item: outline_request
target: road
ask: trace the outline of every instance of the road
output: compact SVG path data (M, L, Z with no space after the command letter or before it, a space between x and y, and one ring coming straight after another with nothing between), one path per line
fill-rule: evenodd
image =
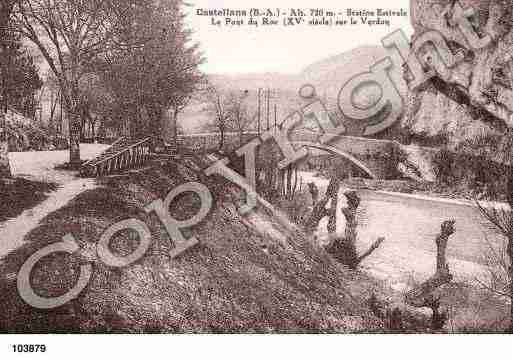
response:
M50 193L47 199L32 209L27 209L19 216L6 221L0 224L0 237L2 241L0 248L0 258L22 245L24 236L35 228L44 217L62 207L79 194L96 186L94 179L78 178L74 172L59 170L55 170L55 166L67 162L69 158L69 151L40 151L38 152L18 152L9 154L11 167L14 176L21 176L30 179L57 183L60 187L55 191ZM91 159L109 146L102 145L81 144L81 154L83 159Z

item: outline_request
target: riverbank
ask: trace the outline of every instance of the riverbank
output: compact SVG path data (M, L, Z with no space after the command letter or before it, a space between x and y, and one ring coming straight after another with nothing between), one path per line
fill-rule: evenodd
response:
M426 280L434 274L436 266L436 246L435 241L441 225L445 220L455 220L456 231L450 239L447 249L447 259L450 270L454 277L453 282L444 289L443 306L451 311L451 330L477 332L484 331L488 332L503 327L502 319L507 318L508 309L507 302L502 298L498 298L482 287L482 283L488 283L489 271L487 254L490 250L487 240L497 248L504 246L504 241L484 220L474 202L464 200L435 197L431 195L394 192L383 190L356 189L361 200L358 214L358 238L356 243L358 252L363 253L380 237L386 238L380 247L362 263L359 269L368 275L384 283L401 297L416 284ZM315 182L322 194L327 188L329 182L326 178L318 177L310 173L301 173L303 183ZM294 201L299 209L311 205L311 198L305 186L302 192L297 194ZM316 235L317 240L321 246L326 244L327 234L327 220L322 220ZM337 215L337 233L344 233L345 221L342 215ZM345 199L342 195L338 207L345 207ZM355 187L345 183L342 192ZM496 203L485 203L485 205L501 205Z
M357 190L362 202L360 207L357 245L362 252L380 236L388 239L378 251L363 264L366 270L375 277L386 280L394 288L405 289L412 274L425 281L432 274L435 267L436 251L434 240L442 222L451 219L456 221L457 230L451 241L447 252L457 281L472 282L477 278L482 278L486 274L484 251L486 247L485 237L490 239L495 245L500 245L501 239L487 227L477 207L475 202L435 197L428 195L375 190L343 184L348 189ZM304 183L314 182L322 192L326 190L329 180L307 173L301 173ZM337 233L344 233L345 220L341 214L337 216ZM327 233L325 220L319 227L318 237L321 242ZM302 193L300 203L307 204L310 197L308 193ZM338 206L345 206L345 201L343 196ZM492 203L483 203L482 205L495 205Z
M491 207L509 209L509 205L505 202L487 199L480 196L476 196L467 191L458 191L445 187L441 187L438 183L418 182L407 180L377 180L361 178L350 178L342 181L343 185L354 190L366 190L398 197L414 199L443 203L447 203L465 206L477 207L476 200L482 207ZM310 172L301 172L300 174L303 179L304 183L313 182L326 186L330 181L321 175Z

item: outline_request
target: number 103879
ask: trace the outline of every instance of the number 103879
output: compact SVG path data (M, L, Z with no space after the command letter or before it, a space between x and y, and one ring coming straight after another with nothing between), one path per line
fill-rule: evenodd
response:
M46 345L42 344L13 344L12 347L14 353L42 353L46 352Z

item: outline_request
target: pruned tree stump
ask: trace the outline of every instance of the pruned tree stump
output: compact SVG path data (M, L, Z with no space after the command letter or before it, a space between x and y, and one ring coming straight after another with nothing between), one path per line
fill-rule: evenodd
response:
M450 220L442 223L440 232L435 241L437 248L437 256L436 271L433 276L421 284L409 291L405 296L405 300L408 305L418 308L429 308L433 311L432 322L432 329L437 330L442 329L447 319L447 314L440 311L440 296L437 292L442 286L451 282L453 278L446 260L446 250L449 238L455 231L455 220Z
M339 262L346 265L352 269L356 269L361 262L379 248L386 238L378 238L367 251L360 255L357 252L356 246L357 234L357 211L361 201L356 191L349 191L344 194L347 201L347 207L342 209L342 213L345 217L346 221L346 226L344 236L337 235L336 230L338 195L341 181L333 177L330 181L326 194L322 199L318 199L319 191L316 185L312 183L309 184L309 190L311 194L314 205L312 210L303 225L307 233L313 233L323 218L329 217L328 232L330 236L330 242L325 248L328 253ZM326 208L327 204L331 201L330 207Z

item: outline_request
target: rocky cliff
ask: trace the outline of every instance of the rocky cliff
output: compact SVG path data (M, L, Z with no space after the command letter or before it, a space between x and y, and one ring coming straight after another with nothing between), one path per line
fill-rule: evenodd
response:
M513 125L513 94L512 87L513 71L512 60L513 34L512 29L513 21L512 1L491 1L463 0L459 2L451 0L411 0L411 20L415 31L412 40L412 44L419 42L426 33L433 30L441 34L454 58L458 60L454 66L446 66L438 48L427 42L422 45L416 55L425 71L430 71L435 75L432 79L415 90L409 92L408 105L403 125L414 138L437 138L453 149L463 142L473 141L485 136L503 134ZM472 39L462 31L462 22L457 21L463 17L467 19L468 28L476 37ZM407 66L406 77L411 81L412 68ZM475 47L476 41L482 45Z

